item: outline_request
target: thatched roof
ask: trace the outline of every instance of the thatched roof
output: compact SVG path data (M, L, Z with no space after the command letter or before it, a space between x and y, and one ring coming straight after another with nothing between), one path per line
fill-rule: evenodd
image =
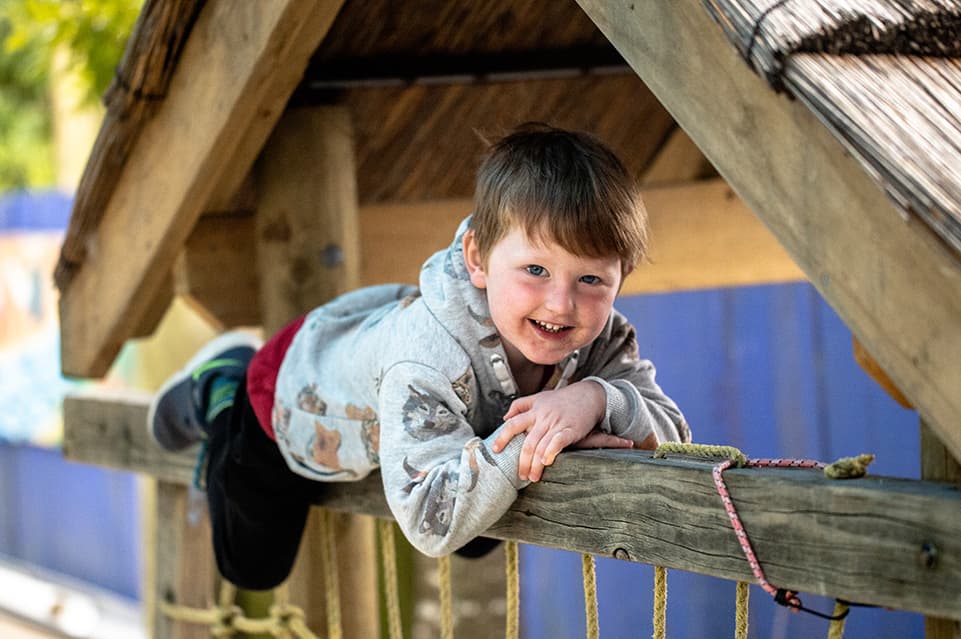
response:
M783 90L806 104L878 181L906 216L919 216L953 250L961 253L961 39L961 3L954 0L873 0L855 3L848 0L708 0L704 3L748 63L776 90Z

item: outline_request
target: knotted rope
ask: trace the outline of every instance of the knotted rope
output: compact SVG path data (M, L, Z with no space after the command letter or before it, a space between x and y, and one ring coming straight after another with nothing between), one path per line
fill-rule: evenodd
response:
M518 557L518 546L516 541L505 541L505 568L507 588L507 602L505 639L518 639L519 635L519 580Z
M653 623L654 631L652 635L653 639L666 639L666 612L667 590L667 572L665 567L661 566L654 566L654 589L655 595L653 609Z
M829 619L833 622L842 620L848 611L845 604L844 611L831 616L804 608L796 592L776 587L769 583L758 560L723 479L723 471L731 467L781 467L822 469L826 476L833 479L853 478L863 476L868 466L874 459L874 455L864 454L854 457L842 458L829 465L819 461L799 459L749 459L735 447L669 442L658 446L654 453L654 458L664 458L669 452L704 458L719 458L723 459L712 468L712 476L742 550L759 585L774 598L776 602L795 610L802 610ZM746 633L746 607L745 603L744 621ZM740 601L741 594L739 590L738 596ZM832 624L831 632L836 627Z
M599 635L599 624L595 564L594 557L587 553L582 553L582 568L584 595L585 602L586 634L587 639L598 639Z
M739 581L736 585L735 629L735 639L748 639L749 612L749 583Z
M396 548L394 534L394 522L382 518L378 522L378 529L381 545L382 567L384 576L387 614L388 618L388 636L392 639L403 639L397 575Z
M451 555L443 555L438 560L438 579L439 599L441 619L441 635L442 639L453 639L454 623L452 600Z
M159 607L161 612L173 620L209 626L211 638L232 637L238 632L247 634L266 633L281 639L318 639L306 625L304 611L288 602L286 584L275 589L275 603L270 606L268 618L247 618L240 607L233 603L236 590L229 582L224 581L221 586L219 604L202 610L161 600Z

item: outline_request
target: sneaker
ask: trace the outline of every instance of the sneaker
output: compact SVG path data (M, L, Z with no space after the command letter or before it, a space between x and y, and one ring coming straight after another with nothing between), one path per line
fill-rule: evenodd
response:
M167 380L155 394L148 411L147 426L152 438L163 448L170 451L180 451L206 438L209 425L208 417L231 405L237 384L243 376L252 358L262 342L256 337L241 330L222 334L204 345L187 363L182 369Z

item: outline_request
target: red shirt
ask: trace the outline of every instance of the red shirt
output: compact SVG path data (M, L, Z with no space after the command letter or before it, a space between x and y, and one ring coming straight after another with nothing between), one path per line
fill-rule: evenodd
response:
M302 317L287 325L277 333L258 350L251 361L247 373L247 393L250 404L263 430L272 440L276 439L272 424L272 414L277 375L286 353L294 337L306 318Z

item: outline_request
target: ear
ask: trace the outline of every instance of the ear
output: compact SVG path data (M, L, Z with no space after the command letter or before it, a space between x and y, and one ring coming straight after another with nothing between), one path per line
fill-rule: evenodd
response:
M464 233L462 242L465 265L469 274L471 283L478 288L482 289L486 289L486 272L479 248L477 244L475 235L473 230L469 229Z
M632 265L625 269L622 275L618 288L618 293L619 295L623 286L625 281L630 274L635 270L635 266Z

